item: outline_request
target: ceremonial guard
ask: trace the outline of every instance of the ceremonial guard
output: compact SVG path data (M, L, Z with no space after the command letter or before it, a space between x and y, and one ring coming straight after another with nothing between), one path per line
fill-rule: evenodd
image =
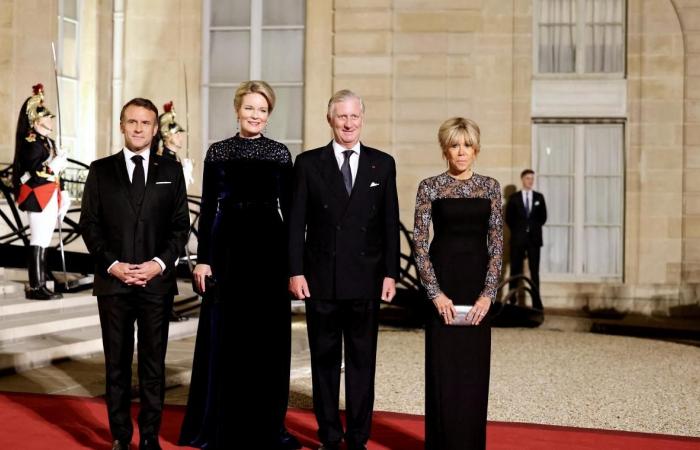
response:
M50 244L58 220L62 220L68 210L71 199L67 192L61 190L60 172L67 164L67 159L49 136L53 129L53 115L44 104L43 85L38 84L33 87L33 94L23 104L19 114L16 133L15 152L12 171L16 202L20 210L27 212L30 233L29 240L30 248L29 267L29 285L25 293L26 299L39 300L47 300L61 298L61 294L55 293L47 288L46 283L47 278L46 249Z

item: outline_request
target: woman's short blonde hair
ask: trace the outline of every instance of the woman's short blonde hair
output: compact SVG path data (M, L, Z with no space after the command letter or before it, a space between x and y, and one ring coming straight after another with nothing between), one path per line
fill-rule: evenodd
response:
M438 139L444 155L449 148L463 138L465 143L473 148L477 155L480 150L480 130L478 125L472 120L460 117L454 117L443 122L438 131Z
M235 93L234 100L234 107L236 112L240 109L244 96L253 93L257 93L263 96L267 101L269 110L268 113L273 111L275 103L275 94L273 89L269 84L264 81L258 80L249 80L241 83Z

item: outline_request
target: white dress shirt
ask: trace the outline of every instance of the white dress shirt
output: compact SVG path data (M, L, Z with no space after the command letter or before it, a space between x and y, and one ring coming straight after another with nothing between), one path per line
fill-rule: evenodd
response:
M138 153L133 152L126 148L123 148L124 157L125 157L126 166L130 182L131 182L133 178L133 174L135 167L135 163L130 159ZM145 150L138 154L144 158L142 162L144 171L144 183L148 178L148 170L150 155L150 149Z
M360 148L361 148L359 140L351 149L348 149L339 144L335 141L333 141L332 146L340 170L345 159L343 152L347 150L352 150L353 152L350 156L350 161L349 161L352 178L353 185L356 178L359 162Z
M131 151L125 147L123 151L124 156L129 179L130 183L133 179L133 175L135 167L135 163L130 159L137 154L137 153ZM150 149L146 148L139 155L143 157L144 182L148 181L148 170L150 155ZM161 269L162 274L166 267L164 262L159 257L155 257L151 259L158 263ZM113 266L120 261L116 260L108 267L107 272L110 273Z

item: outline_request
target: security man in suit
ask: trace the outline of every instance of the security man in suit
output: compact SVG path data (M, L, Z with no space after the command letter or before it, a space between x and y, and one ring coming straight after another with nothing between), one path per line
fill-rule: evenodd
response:
M506 208L505 220L511 232L510 251L511 266L510 276L523 274L523 260L527 257L530 274L533 284L539 292L539 274L540 250L543 244L542 229L547 219L547 211L544 196L539 192L533 190L535 172L529 168L521 172L522 190L513 193L509 198ZM518 281L511 281L509 287L514 290L517 286Z
M133 431L130 414L131 368L134 346L134 323L138 330L138 371L140 391L140 412L138 418L141 450L160 449L158 439L165 389L165 356L167 347L170 311L177 291L175 265L184 247L190 226L184 177L180 164L174 160L149 153L151 141L158 129L158 110L149 99L135 98L124 105L121 112L120 125L126 145L119 153L95 161L91 164L83 195L80 226L86 246L96 262L93 294L97 297L105 356L106 374L106 400L114 450L129 449Z
M327 120L332 129L333 139L328 145L302 153L296 159L292 206L290 217L290 290L297 299L306 299L306 315L311 356L314 411L319 425L318 433L324 450L336 450L344 437L349 450L364 449L369 437L373 409L375 368L378 328L379 300L391 301L396 293L395 282L399 273L399 225L395 162L392 156L359 143L364 117L364 106L361 98L350 90L341 90L333 95L328 104ZM344 434L338 410L343 338L345 345L345 371L347 428Z

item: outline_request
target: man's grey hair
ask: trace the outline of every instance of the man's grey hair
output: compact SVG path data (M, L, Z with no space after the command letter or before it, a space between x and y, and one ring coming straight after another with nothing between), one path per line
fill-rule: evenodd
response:
M330 99L328 103L328 108L327 115L330 119L333 114L333 105L353 98L357 99L359 102L361 107L361 111L364 115L365 109L363 99L359 95L352 91L348 89L343 89L336 92Z

